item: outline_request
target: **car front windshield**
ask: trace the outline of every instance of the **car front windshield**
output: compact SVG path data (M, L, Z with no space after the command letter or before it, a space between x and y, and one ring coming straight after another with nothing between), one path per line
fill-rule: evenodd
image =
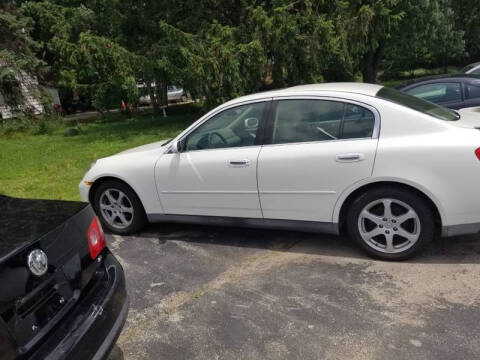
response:
M419 98L387 87L383 87L377 92L376 97L392 102L396 103L420 112L434 117L441 120L448 121L455 121L460 119L460 115L456 112L447 108L445 108L425 100Z

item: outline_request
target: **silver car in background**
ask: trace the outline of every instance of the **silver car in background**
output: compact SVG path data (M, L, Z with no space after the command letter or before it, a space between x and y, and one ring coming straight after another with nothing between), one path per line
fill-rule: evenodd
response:
M187 94L183 89L183 88L173 85L171 86L167 86L167 90L168 102L186 102L189 98ZM150 105L151 103L150 95L148 93L145 84L140 84L136 86L139 90L141 95L139 100L140 104L145 105Z

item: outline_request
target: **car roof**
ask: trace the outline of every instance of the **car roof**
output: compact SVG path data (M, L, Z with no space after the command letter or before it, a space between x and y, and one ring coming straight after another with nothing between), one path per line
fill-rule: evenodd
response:
M435 82L435 80L456 79L479 79L480 81L480 75L470 74L444 74L440 75L436 75L423 77L406 81L395 88L400 89L402 89L409 86L419 84L423 82Z
M349 82L337 82L335 83L323 83L317 84L301 85L283 89L268 91L240 97L232 100L227 103L229 105L237 103L270 97L294 96L297 94L303 94L308 93L321 95L324 92L330 92L351 93L371 96L375 96L379 90L383 87L382 85L365 83Z

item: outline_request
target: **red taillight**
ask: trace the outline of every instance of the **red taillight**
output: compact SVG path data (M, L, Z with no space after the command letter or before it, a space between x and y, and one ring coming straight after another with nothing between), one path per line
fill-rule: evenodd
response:
M87 237L90 254L92 259L95 259L106 246L106 243L102 227L101 226L97 217L94 217L90 225L88 230Z
M475 154L480 161L480 148L478 148L475 150Z

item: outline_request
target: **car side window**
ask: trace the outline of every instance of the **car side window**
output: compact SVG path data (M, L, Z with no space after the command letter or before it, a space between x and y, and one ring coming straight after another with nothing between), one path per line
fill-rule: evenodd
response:
M480 83L478 84L468 84L467 87L467 98L470 99L480 98Z
M372 137L375 125L375 118L373 113L369 110L361 106L337 101L321 100L281 100L278 104L274 122L273 136L272 143L277 144L345 139L364 138Z
M273 138L273 143L275 144L332 140L338 139L340 135L340 128L343 116L344 108L344 103L335 101L317 100L281 100L278 104L274 121Z
M225 110L209 119L189 134L186 139L184 147L186 151L250 146L255 145L263 115L267 102L257 102L243 105Z
M435 83L422 85L406 90L407 93L431 102L438 103L442 103L454 101L462 101L461 84L456 82L447 83Z
M473 74L480 75L480 66L478 67L471 72L471 74Z
M375 117L373 112L361 106L356 105L352 104L345 104L345 112L343 125L342 130L342 139L367 138L372 137L374 132L375 124Z

